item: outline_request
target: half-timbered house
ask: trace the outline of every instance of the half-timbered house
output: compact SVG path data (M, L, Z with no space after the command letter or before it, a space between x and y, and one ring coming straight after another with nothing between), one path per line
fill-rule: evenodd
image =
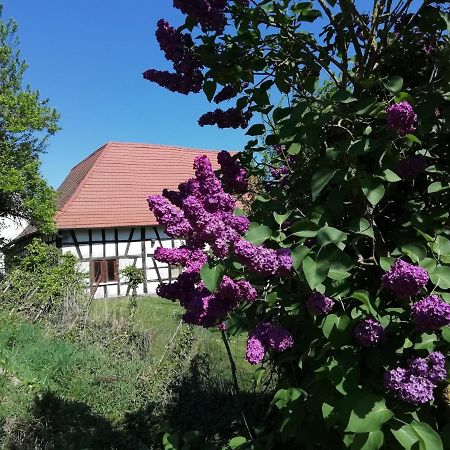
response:
M56 234L46 237L49 243L54 244L64 252L72 252L79 260L81 269L89 274L89 288L95 298L123 296L129 294L129 289L121 273L122 269L130 264L143 269L144 279L138 290L138 294L154 294L160 281L168 281L176 275L177 269L158 262L153 257L154 251L158 246L170 247L179 246L179 242L166 235L148 208L146 200L149 195L160 194L164 188L173 189L193 175L193 161L195 156L205 154L209 156L213 166L217 167L217 151L201 150L169 146L129 143L109 142L97 150L73 168L58 190L58 209L55 219L58 230ZM37 232L29 226L16 241L24 243Z

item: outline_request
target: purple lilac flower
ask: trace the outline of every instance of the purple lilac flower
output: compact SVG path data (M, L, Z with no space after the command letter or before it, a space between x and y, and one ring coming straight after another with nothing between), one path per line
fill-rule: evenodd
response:
M411 105L406 101L402 101L388 106L387 111L387 123L388 127L396 131L399 135L403 136L412 132L416 129L417 116L414 111Z
M375 346L378 343L384 338L384 329L380 323L376 320L372 318L366 318L357 324L354 331L356 339L360 345L367 347Z
M438 330L443 327L450 324L450 305L444 301L437 295L432 295L417 302L412 305L412 316L418 330L425 331L431 331Z
M287 276L291 273L293 261L292 262L291 251L288 249L278 249L277 252L278 266L277 273L281 276Z
M148 200L149 207L168 235L184 238L187 244L176 249L157 248L155 252L155 258L163 262L182 265L186 268L173 283L161 283L157 290L158 295L180 303L186 309L183 319L188 323L206 327L218 325L241 301L254 302L257 297L257 291L245 280L233 280L225 275L216 293L209 292L200 280L199 271L207 261L206 245L217 257L224 258L234 243L240 240L242 234L249 228L249 219L243 216L234 216L235 201L233 197L224 191L220 181L215 175L210 162L206 156L198 156L194 162L195 177L179 184L179 191L164 191L164 196L150 196ZM279 255L280 266L286 271L288 266L287 255ZM270 250L277 259L277 251Z
M218 325L218 329L223 332L227 330L227 327L226 322L222 322Z
M334 305L334 300L325 296L325 295L318 292L313 292L309 297L306 302L306 307L311 314L320 316L321 315L326 315L330 313Z
M149 196L147 200L150 208L153 212L158 222L166 227L166 234L172 237L181 237L190 233L192 229L189 223L184 216L182 211L170 204L168 200L163 197L158 195Z
M428 165L427 158L421 155L412 155L399 161L396 167L396 172L402 179L407 180L413 180L419 175L424 172Z
M204 114L199 118L198 122L200 126L212 125L216 125L220 128L240 128L244 129L248 127L248 124L252 116L251 112L244 112L237 108L230 108L226 110L217 109L213 111L208 112Z
M246 351L246 356L245 354L246 359L250 364L255 365L261 363L264 358L266 351L265 347L259 339L252 335L248 338L247 342Z
M160 247L155 250L154 256L157 261L164 262L170 265L180 265L186 267L186 272L194 272L199 273L202 267L207 261L207 256L201 249L191 249L185 246L182 246L178 248L166 248Z
M275 250L266 248L262 246L256 246L243 239L239 239L234 244L234 252L239 261L245 265L251 271L263 275L274 275L285 276L289 274L292 266L292 258L291 258L289 249L283 249Z
M202 87L203 77L201 71L196 69L189 74L172 73L167 71L162 71L154 69L149 69L143 73L143 78L149 81L157 83L158 85L171 91L180 93L186 95L191 92L196 93L200 92Z
M422 287L426 285L429 279L428 271L418 266L415 266L406 262L401 259L397 259L390 269L383 275L382 279L383 285L394 292L397 297L402 298L410 297L419 293Z
M167 60L171 61L175 64L182 64L187 59L191 59L192 57L188 52L187 48L193 46L193 42L191 36L187 34L184 35L174 28L170 26L168 22L161 18L157 23L156 37L161 49L164 53Z
M284 351L294 345L294 341L292 336L284 327L267 322L259 323L250 335L247 342L246 360L252 364L257 364L261 362L267 350L271 349L280 352Z
M229 100L235 96L237 92L236 91L232 85L226 85L216 94L213 100L217 104L223 101Z
M231 190L238 193L243 193L247 192L248 188L248 184L247 179L248 172L242 167L240 163L227 152L222 150L218 155L217 159L221 167L222 175L222 179L225 185Z
M391 393L398 398L408 403L415 405L423 404L432 401L434 398L433 392L435 387L431 381L423 377L413 375L410 371L400 368L385 372L384 385L387 391Z
M183 34L168 24L165 20L161 19L157 24L156 37L161 49L164 53L166 58L173 62L174 73L152 69L147 70L143 74L144 79L158 84L161 86L174 92L178 92L186 95L191 92L197 93L201 90L203 82L202 66L199 61L194 55L191 48L193 45L192 37L187 34Z
M428 377L433 383L438 383L444 381L447 377L447 372L445 366L445 356L440 352L432 352L428 357L429 370Z
M221 33L226 25L226 18L224 12L224 10L227 5L227 0L174 0L173 3L174 7L178 9L183 13L191 16L201 25L204 30L215 30L216 32Z
M402 400L415 405L426 403L434 399L434 390L437 384L445 380L447 376L445 365L445 358L443 354L439 352L432 352L426 359L420 358L415 358L409 361L406 369L398 368L389 371L385 373L384 383L386 390Z

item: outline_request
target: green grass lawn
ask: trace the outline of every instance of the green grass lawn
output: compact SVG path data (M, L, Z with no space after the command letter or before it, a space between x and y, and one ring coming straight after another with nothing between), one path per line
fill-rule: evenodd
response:
M180 323L182 311L178 305L155 297L139 298L134 325L138 341L129 341L130 327L124 327L129 317L129 299L93 300L85 330L77 331L77 335L61 331L6 313L0 313L0 424L3 428L3 435L0 428L0 448L66 448L70 449L111 448L141 448L136 444L152 425L153 409L149 411L149 405L157 409L179 397L182 404L173 406L175 415L184 414L185 419L200 413L203 408L211 408L221 416L220 402L230 402L231 382L230 365L219 331L215 329L192 328ZM237 367L242 392L251 394L254 369L244 360L245 337L230 340L230 345ZM206 353L208 362L198 373L192 364L197 355L203 359ZM140 348L140 336L151 336ZM233 409L227 409L233 420L238 414ZM180 392L176 386L186 386ZM175 394L171 391L175 381ZM231 419L223 415L225 422Z
M160 358L180 323L183 310L178 304L158 297L138 297L137 301L138 305L135 320L135 328L140 331L151 330L154 335L152 357L156 359ZM126 320L129 315L129 298L109 298L107 299L97 299L92 302L90 318L99 322L107 320ZM197 327L196 334L201 343L201 350L210 353L214 357L224 359L224 364L229 364L220 333L217 329L205 329ZM241 377L247 381L249 373L253 374L253 370L245 360L245 335L237 338L229 338L230 347Z

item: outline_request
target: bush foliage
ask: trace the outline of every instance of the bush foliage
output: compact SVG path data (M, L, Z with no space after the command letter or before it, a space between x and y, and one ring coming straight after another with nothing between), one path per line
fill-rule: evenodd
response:
M449 217L450 57L448 1L398 2L375 0L371 9L346 0L293 2L289 0L173 2L187 17L177 30L164 21L158 22L156 38L175 69L172 73L149 69L143 77L182 94L203 91L210 102L234 101L230 108L213 110L199 118L200 125L247 128L251 117L263 117L260 123L253 122L246 134L253 138L239 156L243 170L224 160L220 176L226 190L242 186L243 174L251 178L250 193L253 199L249 231L239 210L240 223L229 217L229 199L220 191L204 160L195 161L196 178L181 186L178 193L163 193L173 204L151 197L149 204L170 235L187 237L186 248L159 256L166 262L172 258L188 267L177 283L161 287L161 295L180 301L187 311L184 319L206 326L216 325L227 316L228 333L246 330L250 333L247 355L252 364L262 360L262 373L272 365L280 372L279 388L265 417L245 436L238 436L229 443L230 448L348 448L357 449L402 448L442 449L450 447L449 388L444 362L450 344L450 242ZM258 290L258 300L241 295L233 303L225 292L240 292L245 279ZM200 250L208 254L208 262L198 271L193 262Z

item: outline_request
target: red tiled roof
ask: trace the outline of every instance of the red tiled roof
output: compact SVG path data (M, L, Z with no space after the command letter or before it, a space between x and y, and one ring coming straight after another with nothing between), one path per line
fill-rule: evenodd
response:
M217 158L218 151L193 149L178 147L147 144L109 142L73 168L58 190L58 211L55 218L58 229L93 228L156 225L157 221L148 208L146 200L149 195L161 194L163 188L176 189L179 183L193 176L193 160L198 155L208 154L214 169L218 169Z

